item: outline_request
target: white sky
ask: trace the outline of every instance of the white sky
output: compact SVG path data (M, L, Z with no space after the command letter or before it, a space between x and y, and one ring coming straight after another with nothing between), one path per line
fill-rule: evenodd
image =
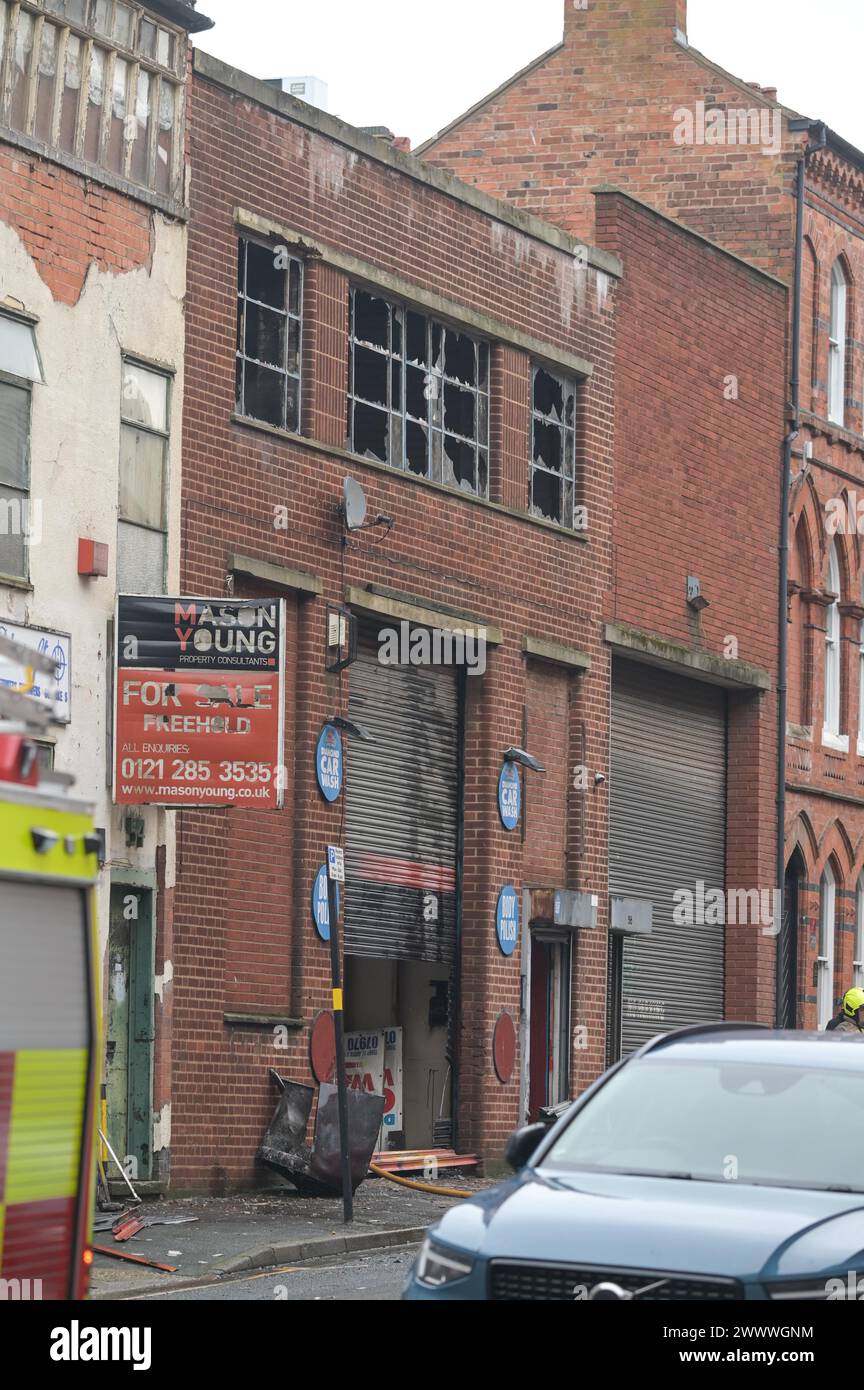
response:
M300 4L298 0L199 0L199 8L216 21L215 29L198 37L202 48L257 77L316 76L329 83L330 111L357 125L385 125L417 145L562 37L564 0L394 0L319 0L318 4ZM864 78L864 0L688 0L688 37L691 44L741 79L778 87L779 99L804 114L822 119L851 143L864 149Z

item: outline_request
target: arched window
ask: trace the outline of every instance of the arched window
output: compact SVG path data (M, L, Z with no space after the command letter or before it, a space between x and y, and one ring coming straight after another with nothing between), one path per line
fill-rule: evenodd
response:
M820 886L820 909L819 952L817 964L817 1028L823 1032L834 1013L835 920L836 916L836 881L830 864L825 867Z
M831 421L843 425L845 421L845 392L847 324L847 279L841 263L838 259L832 268L828 380L828 414Z
M831 547L828 570L827 589L834 596L825 611L825 692L823 741L830 746L842 746L840 730L841 700L841 654L839 598L841 592L840 565L835 541Z

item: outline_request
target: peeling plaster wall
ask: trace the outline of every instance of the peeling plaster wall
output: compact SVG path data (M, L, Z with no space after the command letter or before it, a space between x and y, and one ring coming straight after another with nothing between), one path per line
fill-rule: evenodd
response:
M91 261L79 296L53 295L17 229L0 219L0 300L39 318L36 331L46 384L33 386L31 437L31 497L42 509L42 536L29 552L32 592L0 583L0 620L71 634L71 725L56 730L55 768L75 775L74 795L95 803L96 823L108 829L108 861L100 877L98 896L99 931L103 952L107 943L111 873L126 868L155 874L157 845L165 844L166 882L174 884L174 811L147 810L144 847L140 852L126 849L122 808L112 808L107 780L109 671L108 628L115 604L121 384L121 351L174 368L168 472L168 591L176 591L179 581L181 423L183 392L184 309L187 235L185 226L153 212L150 256L129 270L128 247ZM102 579L82 579L77 576L77 548L79 536L108 543L110 551L109 576ZM72 228L50 232L52 259L63 260ZM71 260L94 241L91 223L68 253ZM130 223L140 220L141 209L130 203ZM53 226L46 207L44 226Z

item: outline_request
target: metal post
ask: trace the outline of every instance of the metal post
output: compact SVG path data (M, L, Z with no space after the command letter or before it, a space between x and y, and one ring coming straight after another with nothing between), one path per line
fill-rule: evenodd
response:
M328 904L330 927L330 944L336 1055L336 1073L335 1082L337 1089L339 1121L344 1223L350 1225L353 1221L353 1195L348 1127L347 1092L345 1065L344 1024L344 1006L341 971L337 886L332 876L328 872Z

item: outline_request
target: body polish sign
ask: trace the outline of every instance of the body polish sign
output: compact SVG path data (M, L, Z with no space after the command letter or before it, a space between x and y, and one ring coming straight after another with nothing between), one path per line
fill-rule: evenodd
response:
M285 645L284 603L278 599L238 600L121 596L118 600L115 628L114 802L121 805L204 806L242 805L258 810L279 809L283 801L282 766Z

